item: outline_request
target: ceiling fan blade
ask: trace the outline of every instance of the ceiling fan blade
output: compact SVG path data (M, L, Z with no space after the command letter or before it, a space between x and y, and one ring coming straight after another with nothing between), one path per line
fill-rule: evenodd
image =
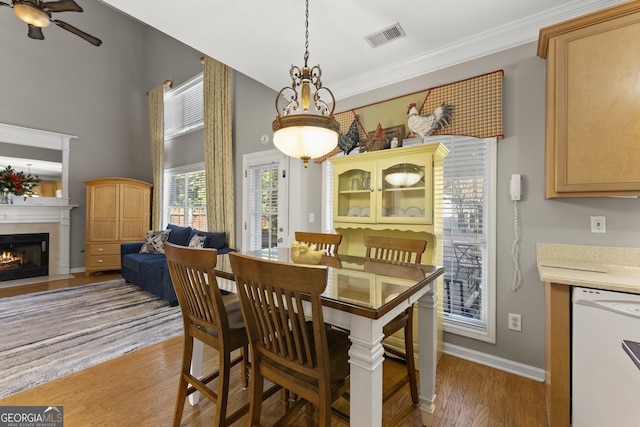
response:
M84 39L90 43L96 46L100 46L103 42L101 40L65 22L57 20L50 20L60 27L75 34Z
M32 38L33 39L44 40L44 36L41 27L38 27L28 24L28 37Z
M59 0L61 1L42 2L42 9L47 9L52 12L66 12L70 11L75 12L83 12L83 9L73 0Z

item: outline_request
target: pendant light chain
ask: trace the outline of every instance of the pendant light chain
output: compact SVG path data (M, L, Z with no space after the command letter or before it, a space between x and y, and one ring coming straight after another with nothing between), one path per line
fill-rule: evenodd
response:
M307 65L309 54L308 50L309 44L309 32L308 28L309 24L308 25L309 19L309 0L306 0L305 5L306 3L305 24L305 49L304 62L304 66L307 67Z
M273 134L273 142L277 149L289 156L301 159L306 169L310 159L323 156L335 149L337 145L340 128L340 124L333 116L333 111L335 107L335 98L330 90L322 85L320 78L322 73L319 65L309 68L308 64L309 52L309 0L305 0L305 42L304 65L301 70L298 66L292 65L289 72L292 84L281 89L275 100L275 106L278 114L272 124ZM309 113L310 107L314 108L316 113Z

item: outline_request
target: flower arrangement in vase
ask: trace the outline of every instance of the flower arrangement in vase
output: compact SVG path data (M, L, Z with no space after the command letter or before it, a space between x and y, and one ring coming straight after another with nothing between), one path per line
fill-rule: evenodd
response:
M36 174L36 176L22 172L18 172L9 165L4 168L4 170L0 171L0 204L5 204L9 203L9 193L18 196L23 196L25 199L32 196L35 188L37 187L41 180Z

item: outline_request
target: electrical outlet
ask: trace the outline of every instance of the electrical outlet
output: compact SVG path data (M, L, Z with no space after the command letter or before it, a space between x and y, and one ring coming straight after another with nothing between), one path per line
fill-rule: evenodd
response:
M509 329L517 331L521 331L521 315L519 314L509 313L508 316L508 325Z
M604 216L592 216L590 217L591 227L591 232L594 233L606 233L606 217Z

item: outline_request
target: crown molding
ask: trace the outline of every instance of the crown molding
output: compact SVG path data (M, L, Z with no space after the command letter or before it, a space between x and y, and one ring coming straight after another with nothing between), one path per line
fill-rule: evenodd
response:
M579 16L619 4L626 0L575 0L568 3L522 19L508 23L504 25L445 46L399 62L361 74L353 78L329 83L337 101L343 99L406 80L430 73L462 63L532 42L537 41L540 29Z

